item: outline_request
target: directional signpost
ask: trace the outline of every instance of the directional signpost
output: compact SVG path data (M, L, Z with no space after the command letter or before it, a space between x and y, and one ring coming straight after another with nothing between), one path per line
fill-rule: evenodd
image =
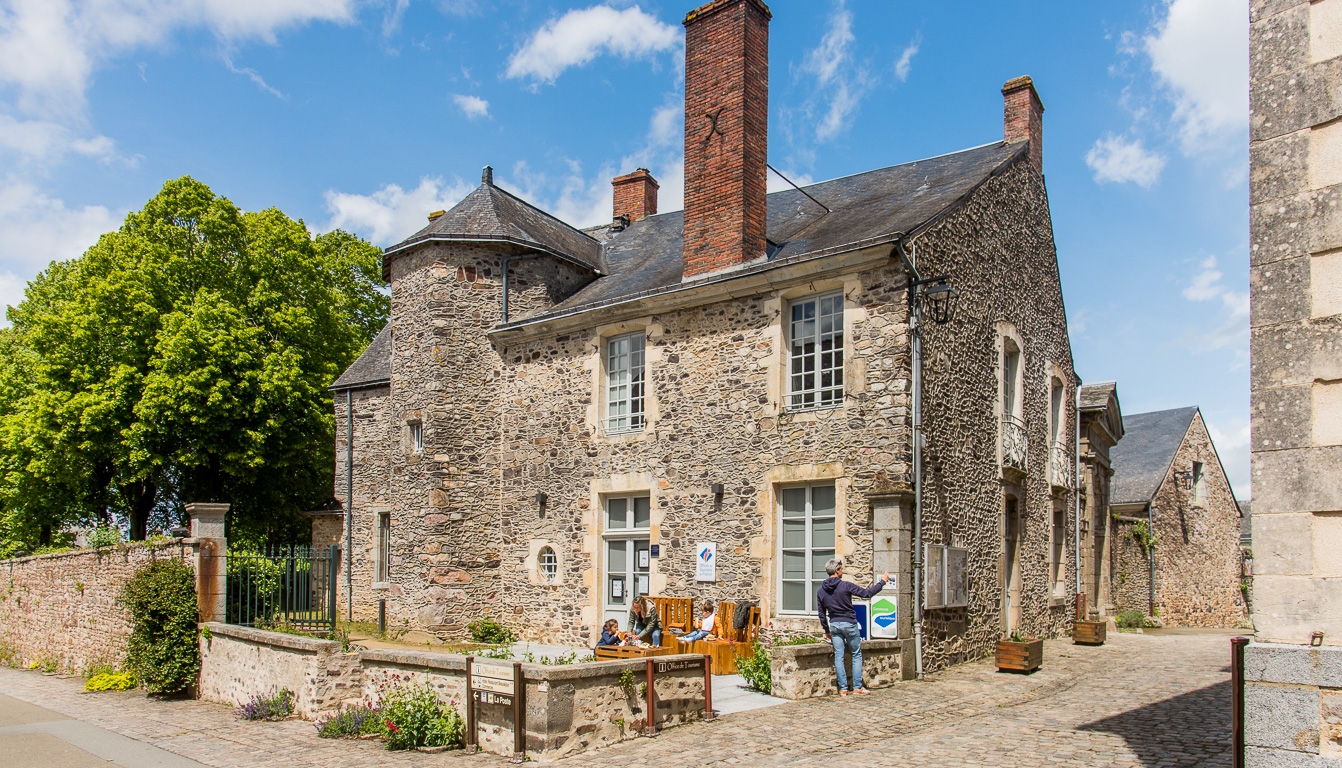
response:
M514 662L508 665L481 663L467 657L467 679L470 690L470 700L467 704L468 710L468 745L475 745L478 719L476 708L479 704L506 706L512 708L512 728L514 735L514 754L511 762L520 762L524 759L525 737L524 696L525 692L520 662Z

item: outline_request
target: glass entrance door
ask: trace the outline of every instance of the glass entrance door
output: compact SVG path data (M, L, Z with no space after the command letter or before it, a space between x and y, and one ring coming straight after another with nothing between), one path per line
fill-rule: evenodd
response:
M648 496L614 497L606 499L606 516L603 573L604 620L617 619L622 630L626 629L629 607L635 597L648 594L650 575L650 506Z

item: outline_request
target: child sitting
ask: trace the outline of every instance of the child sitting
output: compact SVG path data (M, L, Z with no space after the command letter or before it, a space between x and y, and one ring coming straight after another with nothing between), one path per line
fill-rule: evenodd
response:
M714 605L710 602L705 602L701 608L702 615L698 630L682 635L678 637L679 642L686 642L691 643L698 640L710 637L714 628L715 621L714 612Z
M605 622L598 646L612 646L621 644L621 640L620 633L618 629L619 625L616 620L612 619Z

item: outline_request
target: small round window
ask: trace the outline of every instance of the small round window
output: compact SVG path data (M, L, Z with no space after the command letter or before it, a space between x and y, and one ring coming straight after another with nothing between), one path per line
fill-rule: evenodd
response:
M556 579L557 573L557 557L554 550L550 546L545 546L539 551L538 562L541 577L547 581Z

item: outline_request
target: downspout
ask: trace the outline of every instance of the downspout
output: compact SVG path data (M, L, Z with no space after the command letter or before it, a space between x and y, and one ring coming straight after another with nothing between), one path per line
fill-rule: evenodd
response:
M1147 505L1148 517L1148 542L1147 546L1149 579L1149 606L1148 615L1154 616L1155 608L1154 602L1155 592L1155 563L1154 554L1155 538L1153 504L1149 501Z
M535 258L543 254L533 252L527 253L507 255L503 257L501 266L502 272L502 319L501 324L507 324L509 320L509 264L514 259L522 259Z
M912 417L914 492L913 542L912 551L913 595L913 623L915 646L915 664L916 678L924 678L923 651L923 630L922 601L923 591L922 500L922 449L923 437L921 432L922 414L922 370L921 311L912 282L921 280L921 276L916 267L916 243L911 256L905 252L902 237L896 242L896 250L902 258L911 275L909 294L913 402Z
M1077 380L1074 396L1074 467L1073 486L1075 516L1074 525L1075 549L1075 592L1078 602L1076 611L1078 620L1086 620L1089 609L1089 605L1084 613L1080 608L1080 601L1082 593L1081 564L1082 551L1081 532L1082 511L1081 507L1080 442L1080 381ZM1098 573L1096 579L1098 584Z
M353 430L354 420L352 406L352 389L346 389L347 421L347 450L346 454L347 468L347 480L345 547L347 606L347 620L352 621L352 526L353 504Z

